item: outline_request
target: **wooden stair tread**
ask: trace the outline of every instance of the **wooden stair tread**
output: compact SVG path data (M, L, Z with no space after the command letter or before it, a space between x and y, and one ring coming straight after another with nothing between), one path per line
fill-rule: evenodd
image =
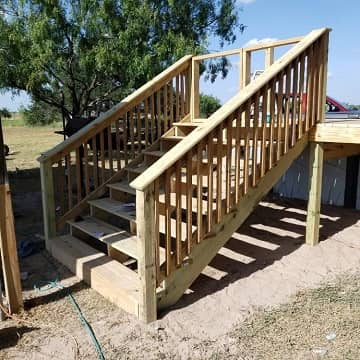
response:
M173 135L169 135L171 136L167 136L161 137L161 140L172 141L180 141L184 139L185 137L186 136Z
M120 191L131 194L132 195L136 195L136 191L134 188L130 187L129 183L127 180L123 180L125 181L109 184L106 186L114 190Z
M142 163L141 163L136 166L130 166L126 167L126 170L133 173L140 174L146 170L146 169L150 167L150 165Z
M111 199L112 198L102 198L95 200L88 201L88 204L112 214L120 217L130 221L136 221L136 214L135 203L126 203Z
M109 257L78 239L70 235L55 237L51 239L51 251L54 257L67 267L81 279L90 285L93 289L118 306L129 312L138 316L138 304L140 281L137 273Z
M159 150L154 150L152 151L144 151L144 155L148 155L161 157L162 156L167 152Z
M73 227L104 243L121 252L138 260L137 237L131 234L124 230L111 225L93 217L87 217L83 220L76 222L72 221L68 223Z
M193 127L195 128L201 126L201 123L185 122L175 122L174 121L173 126L178 126L182 127L180 126L189 127Z

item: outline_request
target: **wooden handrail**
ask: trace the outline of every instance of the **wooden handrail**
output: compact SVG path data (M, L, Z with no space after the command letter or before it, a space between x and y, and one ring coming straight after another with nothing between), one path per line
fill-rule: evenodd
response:
M196 129L177 145L170 150L153 165L134 180L130 185L137 190L143 191L145 189L168 169L170 168L190 150L220 124L239 107L239 105L244 103L278 74L307 48L324 34L332 30L328 28L320 28L322 29L313 30L283 56L274 63L270 68L251 83L241 92L236 95L232 98L217 111L208 118L206 125Z
M194 56L193 59L194 61L204 60L226 56L237 55L243 51L248 51L252 52L253 51L264 50L269 48L273 48L282 46L291 45L300 42L305 36L301 36L282 40L278 40L251 46L223 51L214 53L205 54Z
M187 68L192 58L192 55L187 55L182 58L158 75L135 91L124 99L117 105L77 132L66 140L40 156L37 160L40 162L44 162L48 161L54 163L57 159L59 154L67 153L84 142L95 133L103 129L121 113L125 112L132 108L134 104L143 100L150 94L158 90L176 73Z

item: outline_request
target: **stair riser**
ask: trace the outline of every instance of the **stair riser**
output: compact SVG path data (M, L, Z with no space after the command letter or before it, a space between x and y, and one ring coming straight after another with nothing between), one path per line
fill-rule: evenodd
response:
M110 188L109 195L111 199L123 202L135 202L135 196L132 194L126 193L120 190Z
M180 139L166 138L162 137L164 138L161 138L160 146L160 150L166 152L168 151L176 145L181 141Z
M90 212L91 216L92 216L110 224L117 227L122 228L129 232L133 234L136 234L136 223L135 219L133 220L126 219L120 216L110 213L105 210L92 206L90 207Z

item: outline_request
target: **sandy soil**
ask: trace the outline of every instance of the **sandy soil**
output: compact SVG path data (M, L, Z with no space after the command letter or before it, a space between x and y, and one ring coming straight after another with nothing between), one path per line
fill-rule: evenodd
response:
M288 201L274 197L269 197L257 207L255 211L205 270L176 306L161 314L159 321L146 326L110 303L84 284L42 250L43 243L37 234L41 234L41 203L36 172L30 179L25 176L26 188L18 175L13 183L14 207L18 240L31 239L36 242L40 251L33 255L21 260L21 271L28 273L28 279L23 282L26 310L19 316L28 322L9 320L0 324L0 359L97 359L97 353L67 296L67 290L54 289L39 291L33 288L57 279L72 292L93 329L101 345L107 359L218 359L240 347L229 334L260 307L272 307L287 302L292 295L303 289L313 288L342 274L356 271L360 264L360 245L358 240L360 232L360 212L327 206L322 208L320 245L314 248L304 245L305 219L305 203L298 201ZM252 359L251 353L247 353L245 343L243 359Z

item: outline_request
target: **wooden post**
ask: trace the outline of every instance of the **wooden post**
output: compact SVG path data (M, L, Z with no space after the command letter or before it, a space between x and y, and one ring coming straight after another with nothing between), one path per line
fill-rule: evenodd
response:
M241 78L241 84L240 88L242 89L246 88L244 87L249 84L251 79L251 52L244 49L242 51L242 55Z
M136 190L136 209L137 231L138 244L139 248L138 271L140 282L139 307L139 318L143 321L147 323L157 320L157 308L156 285L155 248L156 244L155 229L155 193L154 182L150 186L143 191Z
M192 61L191 82L191 100L190 104L191 104L190 108L191 120L198 118L200 114L200 104L199 83L199 61L193 59Z
M8 300L10 313L16 313L23 307L22 292L21 285L19 264L18 260L16 239L10 189L8 180L5 157L4 154L4 146L1 121L0 117L0 207L1 211L0 216L0 244L2 269L5 285L5 293Z
M320 210L321 200L322 181L323 165L323 160L324 152L322 143L311 142L309 148L309 187L308 206L307 213L306 236L306 243L313 246L319 243L319 239Z
M55 212L54 191L54 187L52 165L50 162L46 161L40 163L41 186L42 194L43 217L46 246L46 248L51 254L51 238L56 237L56 227Z

